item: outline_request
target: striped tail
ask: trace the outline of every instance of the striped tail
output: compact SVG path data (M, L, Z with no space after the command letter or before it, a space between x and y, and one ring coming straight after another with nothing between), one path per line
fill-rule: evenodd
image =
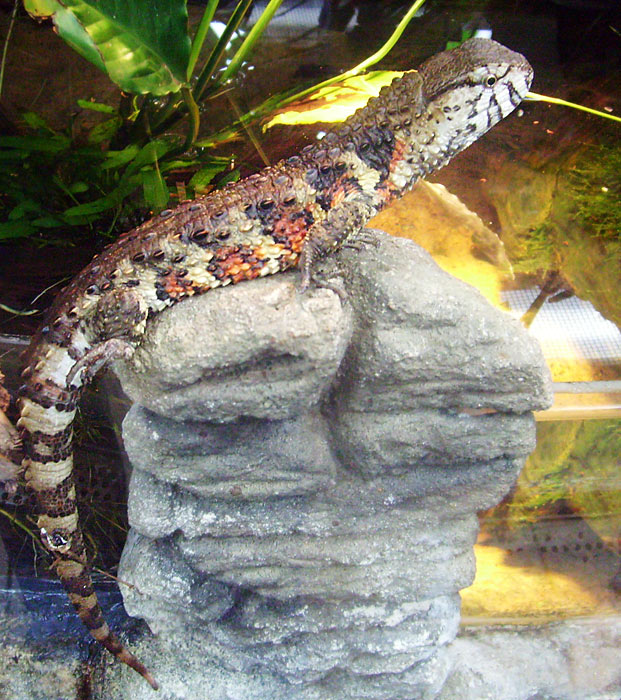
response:
M78 615L93 637L121 661L137 671L157 690L158 685L144 665L126 649L110 630L104 618L91 580L84 539L79 526L75 486L73 476L73 421L81 388L74 385L67 387L65 378L73 362L61 348L47 346L39 349L38 357L44 355L45 361L30 365L24 372L26 383L20 390L20 418L17 424L23 441L25 477L28 488L34 493L38 507L38 524L43 545L56 556L56 571Z
M94 590L88 567L83 560L65 558L61 555L55 567L61 581L80 619L93 637L122 662L131 667L144 677L156 691L159 686L144 664L137 659L118 639L110 630L104 618ZM73 544L78 546L85 557L86 553L81 532L78 528L74 533Z

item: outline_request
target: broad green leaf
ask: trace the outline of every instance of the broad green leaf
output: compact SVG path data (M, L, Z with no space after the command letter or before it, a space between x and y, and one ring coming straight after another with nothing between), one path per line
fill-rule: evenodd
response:
M140 175L138 174L122 179L121 183L110 193L96 200L68 208L61 214L70 224L75 217L82 217L95 215L113 208L121 203L123 199L137 188L141 183Z
M240 177L240 170L236 168L228 173L219 180L218 186L223 186L228 183L233 182L237 182Z
M107 72L106 66L101 54L100 50L86 29L73 12L59 4L59 9L53 14L53 20L58 33L64 41L68 44L79 54L94 65L103 72Z
M115 135L122 124L122 119L118 115L93 127L88 136L88 142L91 144L98 144L111 139Z
M65 8L58 0L24 0L25 9L34 18L52 18L58 33L74 50L105 73L107 71L98 49L89 35L73 13Z
M11 221L9 222L0 222L0 240L22 237L31 235L37 232L37 228L28 222L18 221Z
M77 105L84 109L111 114L116 114L117 110L115 107L107 105L106 104L82 99L77 99Z
M192 168L200 164L199 160L193 159L195 160L174 160L160 164L160 172L168 172L172 170L180 170L185 169Z
M140 150L139 146L135 144L132 144L121 150L111 150L107 152L106 158L101 167L102 170L115 169L129 162L134 159Z
M186 70L189 58L190 42L187 32L187 17L186 4L184 0L83 0L60 0L65 7L72 12L90 37L102 60L109 77L125 91L132 93L162 95L178 91L185 82ZM59 32L63 38L68 39L58 26Z
M152 168L141 172L143 188L144 200L149 207L157 211L164 209L168 202L170 194L167 186L160 173L156 170Z
M24 112L21 116L24 121L27 125L33 129L40 129L48 131L53 132L53 130L42 117L38 114L34 112Z
M60 189L72 200L77 204L77 200L73 196L74 192L78 191L85 191L78 189L76 191L71 183L65 184L61 178L56 174L54 174L51 179L54 184ZM89 189L86 186L85 189ZM80 183L83 185L85 183Z
M128 171L133 171L146 165L154 163L175 146L171 142L158 139L148 143L142 148L128 167Z
M24 0L24 8L32 17L37 18L37 17L44 18L50 17L57 10L58 4L57 0Z
M190 187L193 187L196 192L200 193L204 192L207 185L212 181L214 177L227 166L224 164L212 164L202 168L195 173L189 182Z
M26 199L14 207L11 211L8 216L9 221L16 221L23 218L27 212L32 212L41 213L44 211L42 206L37 202L31 199Z
M19 149L23 151L35 151L55 153L63 150L69 147L70 141L68 138L60 135L48 138L44 137L34 137L0 136L0 147Z
M63 212L63 217L70 222L76 217L82 217L94 215L110 209L118 205L121 198L122 197L107 195L96 200L72 207L69 208Z
M36 219L31 223L39 228L56 228L65 225L65 222L61 219L52 215L41 217Z
M89 185L84 182L79 181L69 185L67 189L73 194L77 194L85 192L89 189Z

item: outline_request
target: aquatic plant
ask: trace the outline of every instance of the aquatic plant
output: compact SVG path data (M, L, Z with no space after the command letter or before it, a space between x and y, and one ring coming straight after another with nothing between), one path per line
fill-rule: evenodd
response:
M621 148L617 143L592 144L583 150L575 166L568 174L568 183L571 188L577 216L587 232L604 239L621 240Z
M292 95L293 90L273 96L247 113L233 115L229 124L199 138L202 106L229 88L283 0L271 0L251 29L232 50L231 41L251 9L252 0L239 0L219 37L211 33L212 47L202 58L219 0L208 0L193 37L188 34L186 0L157 0L152 3L82 0L24 0L25 7L33 17L52 17L58 34L76 51L103 71L122 90L118 107L78 99L80 109L98 112L106 117L77 140L70 124L58 131L32 111L23 115L22 136L0 136L0 183L6 220L0 223L0 240L40 234L43 243L68 242L74 229L112 233L120 219L120 229L136 224L134 213L156 212L168 206L169 199L177 194L167 181L172 174L193 172L192 178L182 184L180 197L192 197L209 189L216 177L219 185L239 177L233 157L213 156L213 148L233 138L252 121L316 88ZM382 48L349 72L320 84L324 86L351 75L356 75L386 55L425 0L416 0Z
M80 0L23 0L27 10L33 17L52 17L57 33L74 49L108 75L121 91L118 107L78 99L80 110L94 110L106 118L77 140L70 124L62 130L52 129L39 115L29 112L23 115L23 136L0 136L0 179L8 221L0 223L0 240L46 232L45 242L54 242L56 230L64 238L68 228L92 225L112 229L119 216L128 215L137 205L156 212L166 206L172 194L164 176L171 171L190 168L196 172L186 188L188 197L201 192L217 174L228 168L227 179L234 179L239 173L230 168L231 158L214 157L197 143L200 124L199 106L221 91L236 75L283 0L271 0L238 49L231 53L231 40L251 8L252 0L240 0L219 37L211 36L212 47L197 69L219 0L209 0L192 38L187 29L186 0L157 0L152 3ZM139 201L129 205L127 199L141 189ZM221 141L230 137L231 131L218 134ZM172 130L182 124L186 135Z

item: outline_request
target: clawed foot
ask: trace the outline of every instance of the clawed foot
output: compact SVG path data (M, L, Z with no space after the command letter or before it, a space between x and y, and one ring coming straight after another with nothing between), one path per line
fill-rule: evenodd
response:
M320 274L314 274L310 277L314 287L327 289L333 291L340 299L341 303L345 303L348 299L348 295L343 283L342 277L336 276L330 279L323 279ZM305 287L300 286L300 292L304 293L307 289L309 285Z
M70 388L75 377L82 371L82 383L90 381L102 368L114 361L120 359L130 359L134 351L134 346L124 339L118 338L113 338L97 345L90 350L79 360L72 367L67 376L67 387Z
M339 281L335 283L322 277L322 273L316 269L317 257L313 255L314 249L310 246L306 246L303 252L300 265L301 271L301 281L298 290L302 295L308 290L311 284L316 287L329 289L337 294L342 303L346 302L347 296L346 290L343 285L341 277L333 276Z
M365 246L372 246L375 248L379 248L380 242L377 235L383 232L379 229L365 227L347 240L343 245L343 247L353 249L359 251Z

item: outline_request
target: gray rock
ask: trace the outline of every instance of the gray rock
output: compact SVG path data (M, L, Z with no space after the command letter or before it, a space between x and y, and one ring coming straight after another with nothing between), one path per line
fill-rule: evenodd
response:
M315 289L304 295L299 294L292 275L280 275L276 278L257 279L252 284L214 290L203 297L185 300L182 305L156 317L133 359L132 369L119 363L117 370L125 391L133 401L157 413L181 421L206 419L219 422L235 420L241 416L274 419L293 416L316 404L331 381L348 344L352 328L351 313L343 307L335 294L325 289Z
M184 490L197 495L237 501L242 497L258 500L311 493L324 489L334 481L336 463L327 444L327 428L319 415L307 413L288 421L265 421L247 420L221 425L210 423L189 422L181 424L176 420L164 419L135 405L125 419L125 430L136 436L126 447L131 462L139 471L155 475L158 480L170 484L182 482Z
M129 613L143 617L160 637L151 666L167 698L199 698L207 682L210 698L291 698L295 700L367 698L437 698L454 662L450 646L460 622L458 590L470 584L474 575L473 545L479 527L475 512L495 504L508 491L535 440L531 411L545 407L550 401L549 377L537 345L518 324L488 305L479 293L444 273L415 244L376 233L377 244L337 256L347 285L347 302L329 289L317 289L302 298L295 290L295 273L198 297L162 314L131 366L121 371L124 387L136 402L124 421L124 442L134 467L129 496L130 537L120 567L120 577L137 585L124 594ZM188 675L180 685L178 669L166 658L166 647L182 659ZM134 678L121 697L138 697Z
M498 700L611 700L621 697L621 666L619 662L619 651L621 644L621 616L566 621L522 629L513 627L472 629L461 634L451 649L455 667L437 700Z
M357 316L356 336L350 346L341 375L343 379L335 389L340 410L393 412L424 408L461 411L487 409L502 412L520 413L548 406L550 401L549 372L537 343L530 339L519 322L491 306L479 292L463 282L443 272L425 251L405 239L382 238L381 254L354 255L351 250L343 251L342 256L347 275L349 295Z

